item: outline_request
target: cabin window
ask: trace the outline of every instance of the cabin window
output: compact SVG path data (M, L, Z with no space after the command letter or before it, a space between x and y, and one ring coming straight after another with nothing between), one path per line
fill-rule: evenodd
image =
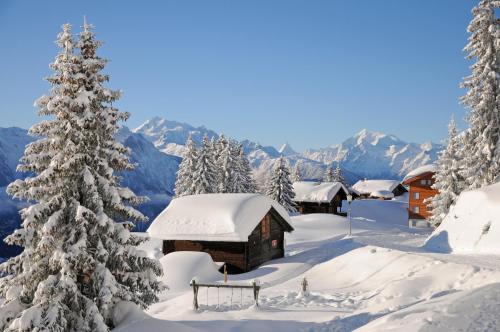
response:
M431 205L427 205L426 208L427 211L430 212L432 211L432 206Z
M277 248L278 246L278 241L279 240L276 239L272 240L272 246L273 248Z
M262 221L261 224L261 236L263 240L268 240L270 237L270 218L267 214Z
M414 213L419 213L419 206L414 206L412 209Z
M420 198L419 192L414 192L413 194L413 198L417 200Z

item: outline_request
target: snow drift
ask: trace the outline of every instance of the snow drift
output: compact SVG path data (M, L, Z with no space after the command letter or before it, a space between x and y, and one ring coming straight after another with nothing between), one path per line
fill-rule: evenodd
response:
M426 242L425 247L430 250L442 252L500 253L500 182L477 190L463 192L459 197L455 205L451 207L449 212L441 224L431 235Z
M198 281L205 282L213 282L222 278L222 274L218 271L219 266L214 263L210 255L204 252L174 252L166 255L159 260L165 273L162 281L168 286L171 291L178 291L187 289L191 280L195 277Z

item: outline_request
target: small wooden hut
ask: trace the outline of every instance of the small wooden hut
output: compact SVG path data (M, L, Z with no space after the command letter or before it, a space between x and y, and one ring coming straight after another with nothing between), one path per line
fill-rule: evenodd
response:
M366 179L357 181L351 188L351 192L352 191L355 197L365 198L384 199L388 199L389 195L386 194L391 193L396 197L400 196L407 192L406 188L399 181L395 180L371 179L373 180ZM385 193L382 196L381 193Z
M163 254L178 251L194 251L207 252L215 262L222 262L226 264L229 273L237 273L249 271L269 260L284 257L284 233L293 231L288 213L281 205L266 196L259 194L203 194L180 197L172 200L168 207L154 220L148 230L149 236L163 240Z
M298 207L300 214L319 213L323 213L340 214L341 201L346 199L348 192L347 188L341 182L320 182L301 181L293 183L293 187L295 192L295 196L294 200Z

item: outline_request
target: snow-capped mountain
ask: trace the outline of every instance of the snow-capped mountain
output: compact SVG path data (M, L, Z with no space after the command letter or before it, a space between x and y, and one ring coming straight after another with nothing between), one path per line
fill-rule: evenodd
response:
M165 153L177 156L182 156L184 152L184 145L190 134L194 141L199 144L202 142L203 136L207 135L210 139L213 137L218 137L217 133L202 126L200 127L194 127L188 124L169 120L159 117L154 117L131 131L141 134L151 142L153 143L156 148Z
M302 155L308 159L315 160L327 164L340 162L341 166L363 177L372 178L385 178L398 179L402 177L411 170L423 165L434 162L437 158L438 152L442 150L443 146L430 142L421 144L405 142L393 135L384 134L379 132L374 132L363 129L359 133L339 144L316 150L306 150Z
M408 143L392 135L369 131L364 129L352 137L339 144L316 150L307 150L302 153L298 153L286 142L279 150L270 146L266 146L247 140L241 141L248 156L258 182L263 184L280 155L284 155L292 167L299 160L304 177L308 179L322 179L326 165L339 162L346 176L348 182L352 183L361 178L381 178L400 179L408 172L417 167L435 161L442 146L431 142L422 144ZM185 141L190 133L196 143L200 143L203 136L218 137L217 133L204 127L195 127L186 124L157 117L147 121L132 132L142 134L163 152L175 155L182 156Z
M280 154L284 156L288 156L297 154L297 152L291 147L289 143L284 143L286 144L283 144L279 150L278 150Z

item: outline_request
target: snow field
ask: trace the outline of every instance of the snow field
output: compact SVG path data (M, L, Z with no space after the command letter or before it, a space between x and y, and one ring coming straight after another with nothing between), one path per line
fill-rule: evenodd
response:
M248 273L229 276L229 282L241 284L257 279L262 283L258 309L253 304L251 291L223 291L200 289L199 295L200 311L192 311L192 290L173 287L178 292L166 292L159 303L152 305L147 313L150 317L122 327L119 331L161 331L176 322L180 331L193 329L199 331L352 331L358 329L364 331L416 331L422 328L460 329L482 314L473 307L480 308L494 325L497 319L489 317L500 309L500 287L491 286L500 279L500 268L477 267L474 256L463 260L459 255L448 261L448 255L425 252L420 246L428 235L424 232L417 232L404 226L404 221L397 218L405 202L369 200L353 204L353 238L345 238L348 225L346 218L323 214L292 216L293 233L287 235L287 256L267 263ZM179 283L189 282L189 275L203 276L207 266L213 266L203 258L198 264L179 255L170 257L171 253L162 259L166 275L182 270L185 276L179 276ZM223 275L209 272L203 281L222 282ZM301 284L304 277L309 281L309 295L301 294ZM485 327L474 323L473 328ZM485 301L480 294L489 296ZM464 319L452 319L456 316ZM365 214L371 210L372 215Z

